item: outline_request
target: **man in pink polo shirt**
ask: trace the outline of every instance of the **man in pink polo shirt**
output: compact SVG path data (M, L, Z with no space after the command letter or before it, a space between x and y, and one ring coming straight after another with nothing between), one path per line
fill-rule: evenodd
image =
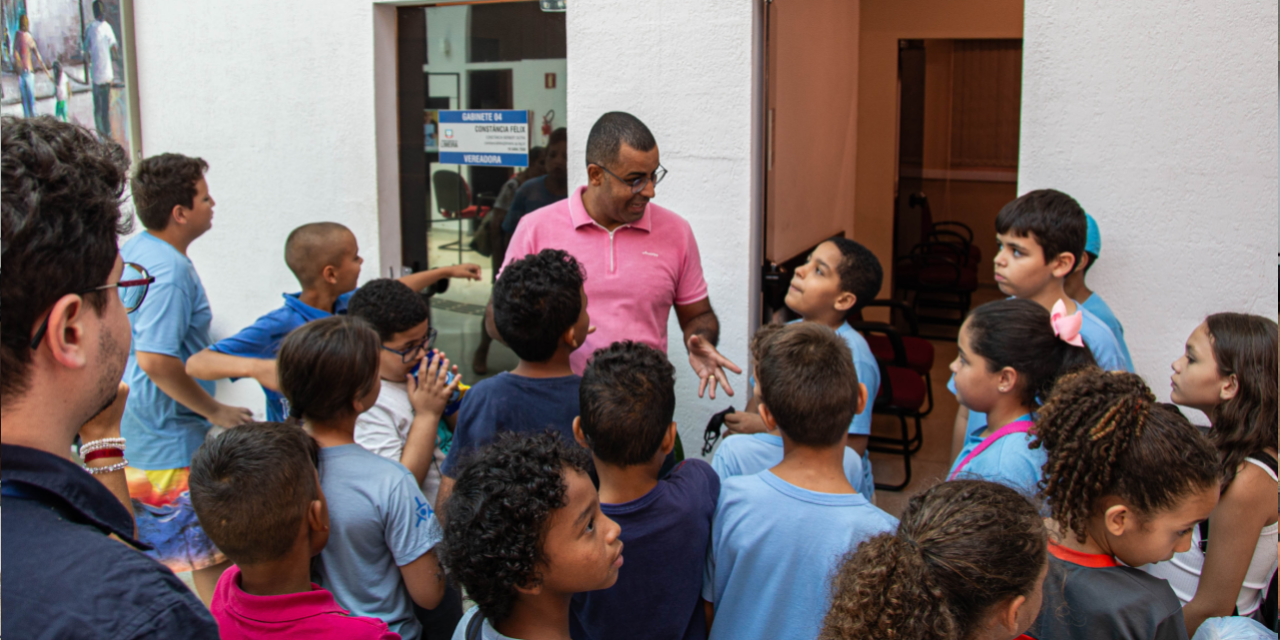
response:
M636 117L620 111L603 114L591 129L587 143L588 184L570 193L569 197L522 217L509 245L503 265L548 248L567 250L585 269L588 312L596 329L570 358L571 369L580 376L594 351L624 339L641 342L665 352L667 347L667 322L674 306L693 369L700 378L699 397L709 388L713 399L718 385L733 396L724 368L740 374L742 370L716 351L720 323L709 301L697 244L688 222L674 212L650 202L667 170L660 165L658 145L649 129ZM486 314L486 329L497 340L491 304Z

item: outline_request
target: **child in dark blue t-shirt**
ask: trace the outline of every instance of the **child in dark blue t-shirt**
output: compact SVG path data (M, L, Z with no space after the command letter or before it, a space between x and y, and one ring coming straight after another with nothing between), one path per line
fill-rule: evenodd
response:
M437 510L443 509L457 476L457 469L465 458L493 441L502 432L542 433L551 428L572 443L572 425L579 412L578 389L581 378L571 371L568 356L582 344L590 330L586 295L583 289L585 274L575 259L565 251L548 249L509 264L493 288L493 319L499 335L521 360L516 369L479 382L468 391L458 412L453 441L441 469L443 475L437 496Z
M625 341L596 351L585 370L580 389L581 416L573 423L577 441L591 450L599 480L601 511L622 527L621 537L628 557L613 588L574 595L569 626L574 640L667 638L689 640L703 640L707 637L706 618L700 602L702 576L720 485L716 472L703 460L686 460L659 480L665 457L673 451L679 433L672 419L675 406L674 369L664 354L644 344Z

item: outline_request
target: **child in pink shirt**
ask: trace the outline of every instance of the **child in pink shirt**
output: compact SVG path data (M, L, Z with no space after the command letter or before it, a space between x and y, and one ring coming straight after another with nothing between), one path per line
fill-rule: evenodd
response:
M329 538L329 517L315 464L318 447L301 428L277 423L258 423L239 426L202 445L193 459L189 484L193 506L209 538L237 565L222 573L210 606L223 640L306 639L399 640L383 620L354 616L337 604L329 592L310 581L310 560L324 548Z

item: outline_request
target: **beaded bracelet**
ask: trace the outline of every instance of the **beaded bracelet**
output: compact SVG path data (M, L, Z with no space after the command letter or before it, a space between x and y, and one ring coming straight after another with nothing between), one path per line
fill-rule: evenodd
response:
M106 449L117 449L124 450L126 447L126 440L120 436L113 438L104 438L80 444L79 452L82 457L97 450Z
M129 464L127 460L122 460L122 461L114 464L102 467L84 467L84 469L92 475L97 475L111 473L121 471L126 468Z

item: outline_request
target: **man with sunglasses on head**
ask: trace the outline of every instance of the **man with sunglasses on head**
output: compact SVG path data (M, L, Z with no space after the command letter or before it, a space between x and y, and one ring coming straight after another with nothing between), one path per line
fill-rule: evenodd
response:
M139 551L148 547L136 539L124 488L125 448L113 414L130 346L129 311L143 303L151 277L138 267L125 265L117 250L118 234L130 228L119 207L127 172L127 156L117 144L83 128L47 117L21 120L6 116L0 124L0 213L3 217L0 302L3 365L0 371L0 477L6 517L3 521L4 553L8 569L2 634L12 638L218 638L215 622L204 607L173 573ZM77 434L80 438L79 457L70 454Z
M708 297L696 239L688 222L672 211L652 203L656 186L667 173L660 163L658 146L648 127L630 113L610 112L600 117L589 132L586 156L588 184L569 194L566 199L528 214L518 223L508 249L505 264L545 249L562 249L575 257L588 274L585 284L590 316L597 329L571 357L571 369L580 376L594 351L621 340L634 340L666 352L668 316L674 306L691 364L700 379L699 396L708 390L714 400L717 385L733 396L724 369L741 374L741 370L716 350L720 325ZM492 322L492 303L486 313L486 328L493 338L500 339Z

